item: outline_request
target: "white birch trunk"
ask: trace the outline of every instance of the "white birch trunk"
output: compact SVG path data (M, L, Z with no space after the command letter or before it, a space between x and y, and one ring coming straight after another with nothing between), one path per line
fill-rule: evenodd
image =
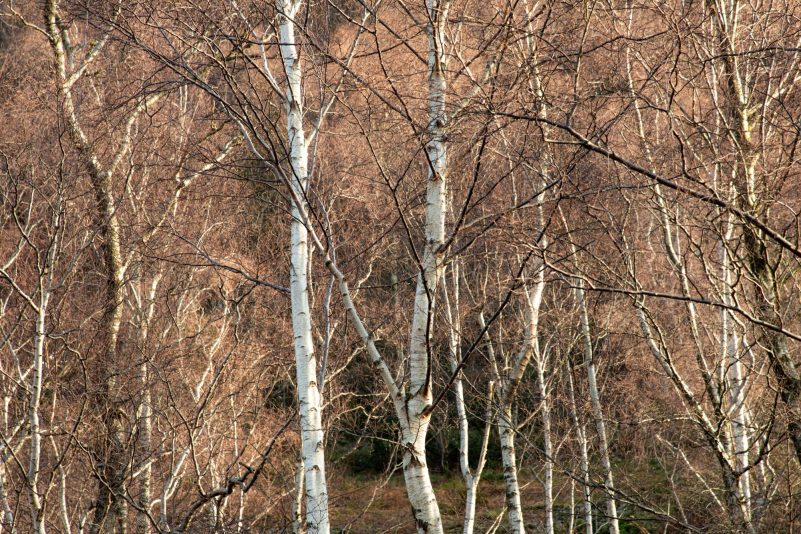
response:
M152 497L152 411L152 397L149 381L149 365L145 356L140 365L140 373L139 380L142 393L140 398L137 417L139 458L144 465L139 476L140 480L140 486L137 498L137 506L143 510L137 513L136 528L138 534L149 534L151 530L151 524L148 514ZM151 282L146 298L147 306L142 308L143 303L139 301L138 317L139 339L142 347L146 347L150 323L155 311L155 294L161 277L160 273Z
M58 484L59 494L58 498L59 502L60 516L62 524L63 534L72 534L71 526L69 514L69 510L67 500L67 476L63 465L58 467Z
M0 443L0 507L2 511L0 518L0 533L14 533L14 513L8 498L8 493L6 487L7 474L6 470L7 452L7 448L9 444L5 442L8 438ZM11 398L9 395L4 395L3 402L2 423L4 435L10 437L9 426L9 413ZM0 311L5 313L5 306Z
M510 532L517 534L525 533L516 455L515 440L517 429L514 413L514 403L520 383L532 356L538 348L534 341L538 331L538 322L541 299L544 288L544 273L540 267L537 277L538 282L535 286L533 292L526 291L527 320L521 349L511 364L504 358L504 369L501 375L493 346L488 334L487 350L496 380L500 383L499 399L498 430L501 450L508 524ZM478 319L480 328L487 328L483 315L479 312Z
M237 500L236 523L236 533L241 533L244 525L245 503L245 499L246 495L244 491L239 491ZM238 425L236 419L234 419L234 437L235 449L234 451L235 457L240 457L241 451L240 452ZM231 398L232 408L234 402L233 397Z
M452 373L457 373L453 383L453 390L457 416L459 436L459 460L461 474L465 484L465 508L463 520L463 534L473 534L475 527L476 500L478 493L478 486L486 460L486 454L492 422L492 408L494 385L493 381L489 382L487 401L487 414L484 433L477 467L474 472L469 465L469 426L464 398L464 389L460 371L458 371L459 357L461 353L460 332L461 326L459 310L459 276L458 269L455 265L452 270L453 286L453 302L449 297L447 285L443 279L443 292L446 318L450 324L449 347L449 361Z
M293 515L292 530L293 534L305 534L305 530L303 526L304 521L302 516L303 512L304 480L304 467L302 459L298 463L295 478L295 494L293 502Z
M521 381L532 356L537 355L539 372L539 347L537 341L540 306L544 287L544 272L540 266L536 277L537 281L532 291L526 291L527 322L522 346L514 361L501 378L500 412L498 420L498 428L501 446L508 520L510 531L515 534L523 534L525 530L519 485L515 443L517 428L514 416L514 404ZM552 510L552 499L547 496L548 481L546 483L546 510ZM549 414L547 417L548 429L546 433L548 443L550 444ZM546 465L550 460L550 449L546 454ZM552 515L546 511L546 524ZM482 327L484 326L483 318L479 317ZM552 483L552 478L545 477Z
M498 432L501 442L501 460L503 464L503 476L506 487L506 505L510 532L524 534L523 510L520 501L520 484L518 480L517 461L515 447L515 436L517 428L514 418L514 405L518 390L532 356L537 360L537 378L542 398L542 415L545 458L545 501L546 513L545 521L549 534L553 532L553 465L550 429L550 415L547 404L547 389L544 382L543 362L539 347L539 318L543 292L545 288L545 272L542 265L538 265L534 286L531 290L525 290L527 320L522 347L502 379L501 402L501 412L498 418ZM543 236L542 241L543 247L547 244Z
M458 360L460 352L458 325L454 323L454 315L447 305L447 317L451 326L451 331L449 341L449 356L451 372L458 372L453 384L453 391L456 408L459 436L459 459L460 469L465 485L466 494L463 527L463 534L472 534L475 522L475 508L478 480L473 476L469 464L469 428L466 409L464 401L464 392L461 374L458 370ZM458 293L454 298L456 307L458 307ZM448 297L446 288L444 294L446 301ZM455 292L458 292L458 286L455 282ZM454 279L458 279L458 275L454 275Z
M308 232L297 202L305 200L308 181L308 147L303 126L302 89L302 69L299 46L296 38L294 17L299 13L300 1L282 1L278 3L279 17L280 50L288 85L285 102L287 117L287 130L291 167L290 185L293 189L295 202L292 203L290 285L295 358L300 417L301 442L306 494L306 527L311 534L327 534L330 530L328 512L328 494L326 485L321 395L317 381L317 364L313 345L311 315L308 292L309 280L309 251Z
M575 526L575 505L576 507L575 498L575 480L571 478L570 485L570 513L567 532L571 534L574 532Z
M521 503L515 445L515 437L516 429L513 418L512 403L504 402L499 416L498 427L501 445L502 461L508 521L511 534L525 534L525 529Z
M151 499L152 473L152 462L149 457L152 453L151 449L152 437L152 420L151 407L152 401L147 378L147 362L143 362L141 366L141 384L143 389L139 417L139 443L141 455L145 457L145 464L141 474L140 487L138 498L138 506L145 510L149 510ZM137 532L141 534L149 534L151 530L151 524L147 514L140 511L137 516Z
M533 355L536 359L536 370L538 389L541 400L540 408L543 436L544 472L545 534L553 534L554 529L553 512L553 450L551 436L550 408L545 373L545 358L539 349L538 331L540 307L545 284L544 277L544 266L540 265L538 270L532 296L528 296L529 327L531 331L527 338L529 355L517 363L517 369L513 368L515 377L508 384L513 390L517 388L529 359ZM534 7L525 2L525 21L529 31L526 38L527 46L534 75L529 80L530 89L538 96L538 112L540 116L547 117L548 111L546 100L543 96L542 83L538 66L536 41L531 37L535 35L533 11ZM541 155L542 185L547 185L553 165L553 157L547 144L543 142L543 150ZM536 215L541 231L545 229L542 208L543 194L536 199L539 204ZM547 246L547 239L543 232L538 244L544 250ZM513 392L507 402L513 403L515 394ZM520 522L522 527L522 517Z
M580 450L580 466L582 478L583 496L583 505L586 534L593 534L593 517L590 480L588 451L585 427L579 420L575 396L575 391L572 373L569 362L568 364L567 375L569 392L571 404L571 414L576 431Z
M478 493L478 487L485 464L492 422L494 382L490 381L488 388L487 401L486 421L479 455L478 464L474 471L469 467L468 424L463 396L463 385L459 379L458 390L455 394L462 400L457 400L457 412L459 420L460 440L460 467L466 488L465 505L465 511L463 521L463 534L473 534L476 520L476 505Z
M47 298L43 293L38 305L35 328L33 373L31 379L31 389L29 407L30 438L28 471L26 476L31 508L32 531L37 534L44 534L46 531L44 519L44 506L39 490L38 480L40 471L42 434L40 426L40 408L42 388L44 357L45 325ZM41 292L45 291L45 287L40 287Z
M734 325L735 321L729 310L723 309L721 313L722 344L725 355L726 372L725 377L729 391L732 433L736 466L738 470L744 470L750 465L749 457L750 441L747 426L748 415L745 400L745 376L742 363L739 355L739 340ZM740 496L746 516L749 520L753 517L750 473L749 469L741 475L739 481ZM722 278L724 282L723 303L727 305L732 305L731 284L731 276L727 251L723 245L721 252L721 260ZM729 223L725 238L730 238L732 227Z
M430 419L428 409L432 403L430 338L433 316L434 299L442 274L441 256L445 233L447 160L445 137L446 114L445 103L446 80L444 71L445 63L443 31L448 12L449 1L427 0L426 4L429 20L426 29L429 47L428 60L428 118L426 151L429 169L426 192L425 244L420 275L417 279L410 339L409 389L406 407L406 427L402 428L403 446L403 469L409 499L419 534L439 534L443 532L439 508L431 483L425 455L425 442Z
M599 453L603 471L606 496L606 510L610 534L619 534L619 526L616 503L614 496L614 487L612 470L608 447L608 442L602 408L597 383L588 313L583 286L583 280L577 278L575 293L579 307L582 339L588 380L588 386L593 416L599 441Z
M549 390L547 386L545 371L545 357L536 349L538 355L536 365L536 371L538 387L538 392L541 398L540 407L542 425L543 443L544 465L544 480L543 484L545 513L545 534L554 534L553 505L554 505L553 496L553 449L551 435L551 425L549 395Z
M5 482L6 480L6 473L4 452L2 446L0 446L0 506L2 509L2 515L0 521L0 533L13 533L14 517L13 511L8 500L8 495Z

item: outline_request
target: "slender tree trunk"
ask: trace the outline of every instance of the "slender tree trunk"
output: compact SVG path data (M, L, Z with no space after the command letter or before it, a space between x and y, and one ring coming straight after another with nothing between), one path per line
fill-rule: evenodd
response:
M35 327L34 352L34 359L32 371L29 408L30 439L28 472L26 477L30 500L32 523L32 531L37 534L44 534L46 530L44 519L44 505L39 490L38 480L40 471L42 434L40 426L40 408L42 388L44 357L45 323L47 300L44 287L40 287L41 297L38 306Z
M4 455L4 446L0 445L0 508L2 508L2 514L0 517L0 533L13 533L14 517L13 511L8 500L8 494L6 488L6 472L5 463L6 459Z
M151 499L152 473L152 416L151 408L152 402L152 397L149 387L147 362L143 362L140 367L142 395L139 413L139 438L140 456L145 463L140 478L140 486L137 505L145 511L149 510ZM141 534L149 534L151 530L151 524L147 514L140 511L137 515L137 532Z
M450 326L449 345L449 360L452 373L457 373L453 383L453 391L456 408L459 434L459 459L461 475L465 483L465 509L463 521L463 534L472 534L475 527L476 502L478 493L478 487L486 460L486 455L492 423L492 408L494 389L494 381L490 381L488 388L486 420L478 463L474 471L469 464L469 425L464 397L464 389L461 373L458 369L459 359L461 352L460 333L461 329L458 267L455 264L452 270L453 288L453 298L449 298L448 287L444 276L442 284L446 318Z
M580 466L582 478L583 498L583 505L586 534L593 534L593 512L592 508L590 479L588 451L585 427L579 419L575 396L575 390L571 365L568 361L567 373L569 393L571 404L571 416L576 430L580 453Z
M510 531L515 534L523 534L525 530L521 501L515 445L515 437L517 430L514 414L514 405L518 390L527 367L532 357L536 357L538 369L538 382L541 362L537 340L540 308L545 281L542 266L540 266L536 275L536 281L532 290L525 290L527 320L521 349L502 377L494 364L494 371L501 384L500 393L500 407L498 421L498 429L501 446L508 520ZM550 441L550 414L547 418L548 426L547 432L548 450L546 454L546 463L551 460ZM546 524L551 516L547 511L552 509L552 498L546 498L550 504L546 504ZM552 482L552 473L548 479L546 466L546 486ZM480 326L485 327L483 317L479 315ZM490 359L495 362L493 350Z
M460 469L465 485L466 494L463 527L463 534L472 534L475 523L475 511L477 492L477 487L479 480L471 471L469 464L469 429L467 415L464 400L464 394L462 380L459 376L454 382L453 388L457 414L459 437L459 457ZM458 364L455 358L451 358L451 368L453 372ZM452 354L459 354L453 351Z
M619 527L616 504L614 497L614 487L612 470L608 447L608 443L605 425L596 376L591 335L589 323L589 316L584 293L583 283L582 279L577 279L575 293L579 307L582 339L585 358L584 363L587 369L588 385L593 417L599 441L599 453L604 476L604 483L606 495L606 512L610 527L610 534L619 534Z
M545 534L554 534L553 505L553 467L554 463L551 430L551 420L549 392L545 370L545 357L537 350L538 357L535 365L537 378L538 390L540 398L540 409L543 439L544 471L544 479L543 483L545 514Z
M498 368L498 362L489 332L487 332L487 350L495 379L500 385L498 397L498 435L501 445L501 464L503 468L503 477L506 502L506 516L509 523L509 531L515 534L522 534L526 531L523 519L523 508L520 501L520 484L518 480L517 463L517 453L515 449L515 435L517 431L517 426L515 421L514 404L512 397L514 393L511 380L512 373L507 360L503 359L504 372L502 376ZM518 370L526 366L531 355L531 346L532 324L530 320L527 324L522 347L515 363ZM483 313L479 312L478 317L478 325L486 331L487 326Z
M293 534L305 534L304 522L303 519L304 473L304 465L302 459L298 463L295 479L295 494L293 502L293 517L292 530Z
M475 528L476 516L476 505L478 493L478 487L486 461L486 457L492 425L493 413L492 405L494 401L494 382L490 382L487 395L487 406L485 426L479 454L478 464L473 471L469 465L469 451L468 446L469 440L466 411L463 399L462 385L460 380L459 387L460 391L455 394L462 397L461 408L457 408L458 415L460 422L460 465L466 488L465 509L462 534L472 534Z
M722 344L725 357L721 359L725 364L725 380L728 385L731 417L731 422L735 461L736 468L745 472L740 476L739 484L740 494L746 516L750 519L753 517L751 492L751 479L750 470L745 471L750 463L749 459L750 441L746 422L748 417L747 408L745 400L745 377L741 360L739 356L739 341L734 325L734 319L729 310L723 309L721 315ZM733 305L733 301L730 289L731 277L728 254L724 245L721 249L721 265L724 288L722 299L725 304ZM730 237L732 226L727 224L726 239Z
M106 532L124 534L127 529L127 506L123 497L128 463L126 458L124 416L118 402L118 383L119 367L117 344L122 315L124 270L120 249L120 234L112 188L111 171L103 168L81 127L73 100L72 87L77 79L68 73L70 51L64 37L67 31L60 26L56 0L48 0L45 7L45 19L49 40L54 54L59 96L62 102L63 115L68 133L76 145L86 167L94 190L97 218L106 279L104 311L102 319L103 343L101 362L101 388L94 396L96 409L102 412L104 433L96 452L98 464L99 483L93 524L89 525L92 533ZM131 135L130 128L137 115L133 114L129 119L127 132L118 153L120 157L125 151Z
M244 491L240 491L237 497L236 524L235 533L241 533L244 527L245 503L246 494ZM240 448L238 426L236 419L234 419L234 437L235 449L234 451L235 457L240 457L242 452ZM234 400L232 396L231 400L232 408L234 407Z
M292 202L290 285L296 371L299 404L302 450L301 454L305 473L306 505L306 527L311 534L327 534L330 530L328 512L328 497L325 472L324 439L321 396L317 376L317 366L312 335L311 312L309 302L309 250L308 233L299 206ZM280 52L287 78L287 89L286 94L287 130L292 174L290 178L296 199L305 200L308 183L308 147L303 126L302 87L302 67L294 20L302 2L296 1L282 1L278 3L279 13Z
M514 534L525 534L525 529L522 510L515 445L515 439L516 427L514 423L512 405L504 400L499 416L498 427L501 445L501 449L507 511L510 532Z
M59 494L58 496L60 516L63 534L72 534L67 497L67 476L63 465L58 466L58 486ZM54 452L58 455L56 448L55 441L51 436Z
M149 363L144 351L147 345L149 329L155 310L155 303L156 291L163 274L159 273L151 280L144 300L147 304L144 308L140 307L138 313L139 343L142 348L142 361L139 367L139 379L141 391L137 417L139 460L143 465L140 477L140 486L137 501L138 507L144 511L137 512L136 529L138 534L150 534L152 527L148 513L152 497L152 467L154 451L152 449L152 395L150 381Z
M0 533L12 533L16 530L13 528L15 516L10 504L8 492L6 486L7 477L6 464L8 457L7 448L10 445L4 441L0 443L0 509L2 509L2 515L0 515ZM3 395L3 401L2 424L6 436L10 435L9 430L9 413L11 398L9 395Z

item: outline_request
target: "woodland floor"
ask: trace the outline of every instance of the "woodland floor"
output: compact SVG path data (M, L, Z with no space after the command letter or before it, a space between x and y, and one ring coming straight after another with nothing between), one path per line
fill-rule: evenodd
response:
M346 532L354 534L395 533L412 534L415 530L406 498L405 488L402 475L397 474L388 481L379 477L337 477L332 481L341 491L331 500L332 532ZM500 517L504 510L504 490L501 473L485 472L480 484L476 510L476 533L483 533L499 520L501 524L496 533L505 532L506 522L505 516ZM442 476L434 475L434 483L446 532L461 532L465 491L463 482L458 475ZM543 499L541 485L535 480L525 482L521 492L523 503L537 503L538 506L524 507L524 516L531 532L542 532ZM565 503L557 502L556 515L557 523L561 514L567 522L569 510L569 495L565 495ZM562 532L566 531L566 524L560 524Z

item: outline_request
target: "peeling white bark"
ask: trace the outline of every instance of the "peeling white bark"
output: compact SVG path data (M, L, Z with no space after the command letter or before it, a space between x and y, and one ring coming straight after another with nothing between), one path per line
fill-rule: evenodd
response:
M417 281L413 310L409 354L409 395L406 402L407 424L402 430L403 448L403 468L408 495L419 534L438 534L443 531L438 504L431 483L425 455L425 442L430 419L428 409L432 404L431 361L429 341L433 318L434 300L442 274L442 257L445 232L447 163L445 129L447 117L445 103L446 80L445 75L444 30L450 4L450 0L426 0L428 19L426 27L428 39L428 118L426 151L429 168L426 193L425 242L421 269Z

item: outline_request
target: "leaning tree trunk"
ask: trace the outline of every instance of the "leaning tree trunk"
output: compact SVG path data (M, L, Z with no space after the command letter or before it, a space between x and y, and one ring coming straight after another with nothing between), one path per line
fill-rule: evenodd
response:
M59 20L57 2L49 0L44 8L48 37L54 54L58 91L62 104L62 111L68 133L77 147L90 178L95 198L95 207L106 280L102 320L103 340L100 372L101 380L100 389L93 395L95 408L101 415L105 433L95 451L99 483L93 522L89 527L90 532L125 533L127 524L127 506L124 498L127 467L125 444L124 414L117 400L119 368L117 349L119 331L122 317L124 271L120 249L120 231L112 189L112 170L104 169L81 127L73 100L72 87L81 75L68 73L68 46L65 40L66 31ZM117 155L123 154L131 136L130 128L136 115L132 115L127 125L128 129Z

